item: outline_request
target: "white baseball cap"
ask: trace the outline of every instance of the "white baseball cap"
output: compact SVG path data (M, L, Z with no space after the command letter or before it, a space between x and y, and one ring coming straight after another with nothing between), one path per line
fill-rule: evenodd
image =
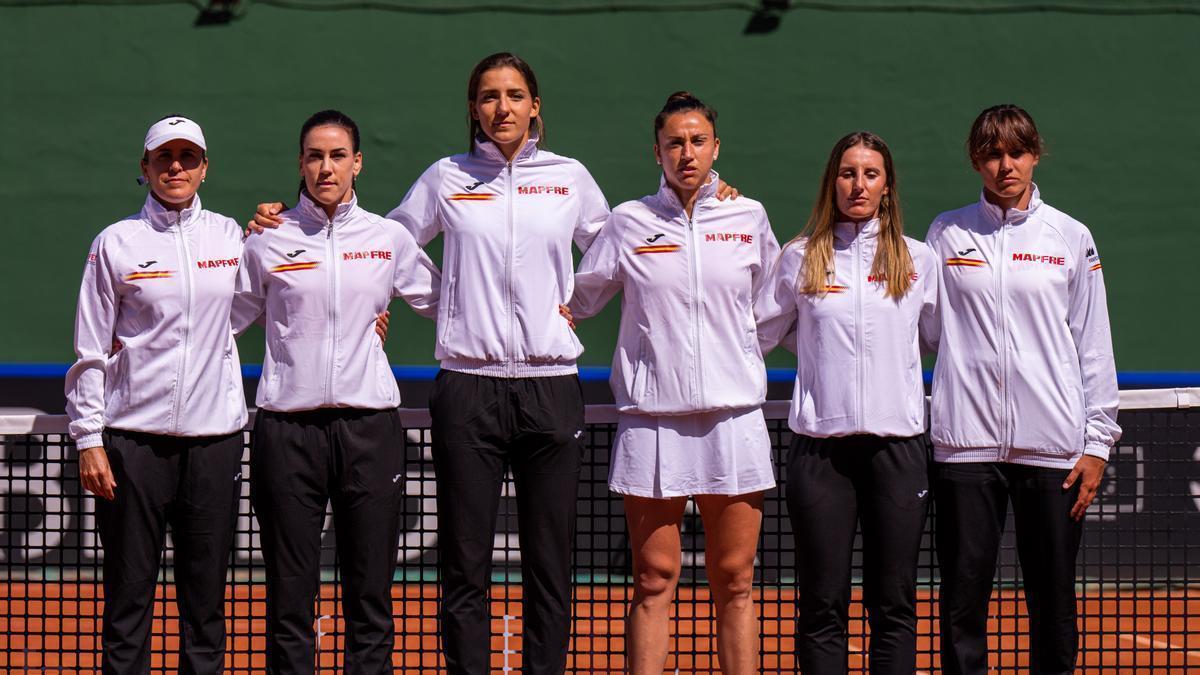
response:
M180 116L171 116L158 121L149 128L146 134L144 145L145 152L152 151L170 141L180 139L187 140L195 144L203 150L207 149L203 133L199 125L187 118Z

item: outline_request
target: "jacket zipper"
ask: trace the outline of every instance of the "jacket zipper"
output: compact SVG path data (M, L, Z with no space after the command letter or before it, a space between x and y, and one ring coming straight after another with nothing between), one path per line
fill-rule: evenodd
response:
M863 284L861 274L861 232L857 232L853 244L853 254L854 266L852 287L854 295L855 316L854 321L855 333L856 381L856 427L861 428L865 427L863 418L864 380L864 367L865 357L862 336L862 290Z
M193 300L192 271L190 265L191 258L186 239L183 232L181 220L182 212L175 212L175 224L177 252L180 258L180 266L183 272L183 279L185 302L184 306L183 345L182 355L179 364L175 386L175 399L172 411L174 433L180 433L181 416L180 411L189 351L191 323L190 313Z
M1002 215L999 240L999 256L996 262L998 279L997 284L998 289L996 298L1000 352L1000 391L1001 395L999 439L999 461L1006 461L1010 453L1010 446L1008 412L1008 339L1005 316L1006 294L1004 271L1005 267L1007 223Z
M700 307L702 302L699 280L700 273L698 239L694 216L689 216L685 209L684 214L687 223L689 238L688 254L692 301L692 313L694 368L696 386L694 398L699 409L704 409L704 385L702 363L700 327L701 321Z
M516 365L513 352L513 347L515 343L514 327L515 321L514 317L515 313L513 287L513 270L515 255L514 210L515 198L513 187L513 161L509 160L506 166L507 228L508 244L506 252L505 271L505 286L507 295L508 315L508 332L505 351L508 376L516 377Z
M338 271L339 267L336 260L336 243L332 238L333 218L329 218L326 227L326 260L330 268L328 276L328 284L327 311L329 323L329 330L327 382L325 396L326 404L332 404L334 373L337 354L337 334L338 330L337 321Z

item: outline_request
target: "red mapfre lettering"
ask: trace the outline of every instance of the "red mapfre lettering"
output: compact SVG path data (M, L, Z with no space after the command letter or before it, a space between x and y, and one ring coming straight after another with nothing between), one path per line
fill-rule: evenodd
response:
M198 268L205 269L227 267L238 267L240 260L239 258L231 258L229 259L221 259L199 260L197 262Z
M1020 262L1037 262L1060 266L1065 264L1065 257L1060 256L1040 255L1028 253L1014 253L1012 260Z
M542 185L540 186L518 186L518 195L554 194L565 196L569 196L569 188L561 186Z
M740 243L745 243L749 244L753 243L753 235L737 233L709 233L705 235L705 241L734 241Z
M373 250L371 251L363 251L343 252L343 261L366 259L392 260L392 251L384 250Z
M874 283L878 282L881 283L886 282L887 279L885 275L876 276L874 275L868 275L867 279L868 283ZM919 278L919 274L914 272L910 274L910 279L913 281L917 281Z

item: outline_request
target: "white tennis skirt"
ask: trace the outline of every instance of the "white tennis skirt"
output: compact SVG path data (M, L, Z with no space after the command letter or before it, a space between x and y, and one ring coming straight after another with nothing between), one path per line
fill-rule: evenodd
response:
M688 496L702 494L739 495L770 489L776 485L769 436L761 408L719 411L680 416L659 416L636 414L621 414L610 460L609 485L611 491L621 494L657 498Z

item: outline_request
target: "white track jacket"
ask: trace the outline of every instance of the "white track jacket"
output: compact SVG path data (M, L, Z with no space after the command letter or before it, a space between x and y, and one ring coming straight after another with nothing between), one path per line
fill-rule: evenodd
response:
M418 314L431 318L436 314L440 276L436 268L403 227L358 207L356 198L338 206L332 219L305 194L296 207L282 213L283 224L246 240L232 320L239 332L266 310L266 354L257 396L257 406L282 413L328 407L386 409L399 406L399 390L375 328L376 316L385 310L393 297L402 297Z
M624 290L617 348L614 354L610 382L619 411L657 415L680 415L720 410L753 408L762 404L766 393L766 376L752 309L753 298L780 250L762 205L748 198L720 201L714 197L719 180L714 171L708 184L699 191L690 220L673 190L662 180L659 193L618 205L581 262L570 307L577 319L596 314L619 291Z
M937 216L926 239L938 257L941 280L941 339L932 392L931 431L937 462L1009 462L1055 468L1071 468L1082 452L1105 459L1122 432L1116 423L1118 393L1100 257L1087 227L1041 201L1035 187L1028 210L1004 213L981 197L977 203Z
M936 262L929 249L921 242L904 237L915 268L909 291L899 301L885 296L886 286L870 274L878 242L879 220L862 224L840 223L835 224L834 270L823 295L798 294L797 285L804 258L804 239L786 245L754 307L764 352L784 341L794 341L797 369L788 426L795 432L817 438L865 434L894 437L916 436L925 431L924 391L921 362L921 343L931 344L936 340L938 285Z
M70 434L80 448L102 446L101 433L105 427L173 436L205 436L229 434L243 427L247 417L238 356L230 324L230 310L242 246L242 231L233 220L202 209L198 195L190 208L178 212L167 210L149 194L140 213L108 226L95 238L87 258L78 303L74 338L77 360L68 372L65 385ZM111 354L114 337L124 346L115 355Z
M443 272L435 354L445 369L486 376L519 377L568 375L577 372L575 361L584 349L557 308L571 297L573 290L572 240L585 252L608 216L608 206L598 186L580 162L536 148L536 138L531 138L510 164L491 141L478 140L474 152L441 159L427 169L388 217L403 224L422 247L444 232Z

